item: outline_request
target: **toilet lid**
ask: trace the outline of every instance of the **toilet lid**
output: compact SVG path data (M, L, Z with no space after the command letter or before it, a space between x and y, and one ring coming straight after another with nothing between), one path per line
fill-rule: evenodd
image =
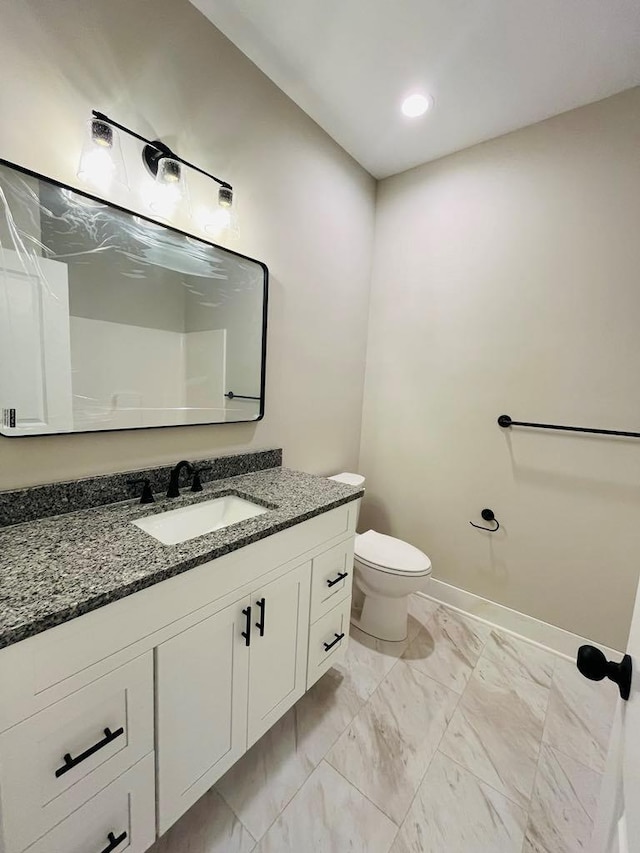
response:
M431 570L431 562L427 555L412 545L396 538L381 534L372 529L363 534L356 536L354 553L359 560L375 568L381 568L400 574L428 574Z
M351 485L352 486L362 486L365 481L365 477L359 474L344 472L339 474L328 477L328 479L334 481Z

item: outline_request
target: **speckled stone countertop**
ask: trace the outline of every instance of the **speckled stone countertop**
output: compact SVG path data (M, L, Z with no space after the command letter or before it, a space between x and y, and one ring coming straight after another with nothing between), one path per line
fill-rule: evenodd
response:
M280 531L360 497L364 490L316 476L279 467L206 483L201 493L186 492L176 499L160 498L155 504L143 505L130 501L27 522L0 529L0 648L22 640ZM130 522L144 516L193 504L227 494L235 494L270 507L266 513L179 544L165 546Z

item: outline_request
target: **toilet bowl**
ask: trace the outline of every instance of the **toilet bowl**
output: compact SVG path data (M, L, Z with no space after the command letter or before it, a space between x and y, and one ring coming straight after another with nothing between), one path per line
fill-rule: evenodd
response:
M356 537L354 556L354 582L364 595L361 613L351 620L364 632L379 639L394 641L403 641L407 637L408 607L408 596L419 591L426 591L431 576L431 562L423 552L404 541L370 530Z
M406 639L408 628L408 596L419 591L427 591L431 573L431 563L426 554L408 543L372 530L356 535L354 553L354 583L362 598L362 610L352 615L351 622L367 634L382 640L399 641ZM353 485L364 485L364 476L345 473L328 478Z

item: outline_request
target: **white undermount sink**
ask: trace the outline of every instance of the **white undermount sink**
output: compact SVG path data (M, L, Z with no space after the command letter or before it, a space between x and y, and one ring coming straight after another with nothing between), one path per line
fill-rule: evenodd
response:
M190 506L146 516L131 522L164 544L177 544L265 513L267 508L234 495L227 495L198 503Z

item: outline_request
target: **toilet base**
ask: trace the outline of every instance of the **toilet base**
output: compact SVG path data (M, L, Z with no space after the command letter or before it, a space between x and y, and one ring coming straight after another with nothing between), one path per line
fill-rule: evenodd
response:
M406 640L408 632L408 596L392 598L388 597L379 597L365 594L362 609L359 614L352 615L351 622L366 634L381 640L396 642Z

